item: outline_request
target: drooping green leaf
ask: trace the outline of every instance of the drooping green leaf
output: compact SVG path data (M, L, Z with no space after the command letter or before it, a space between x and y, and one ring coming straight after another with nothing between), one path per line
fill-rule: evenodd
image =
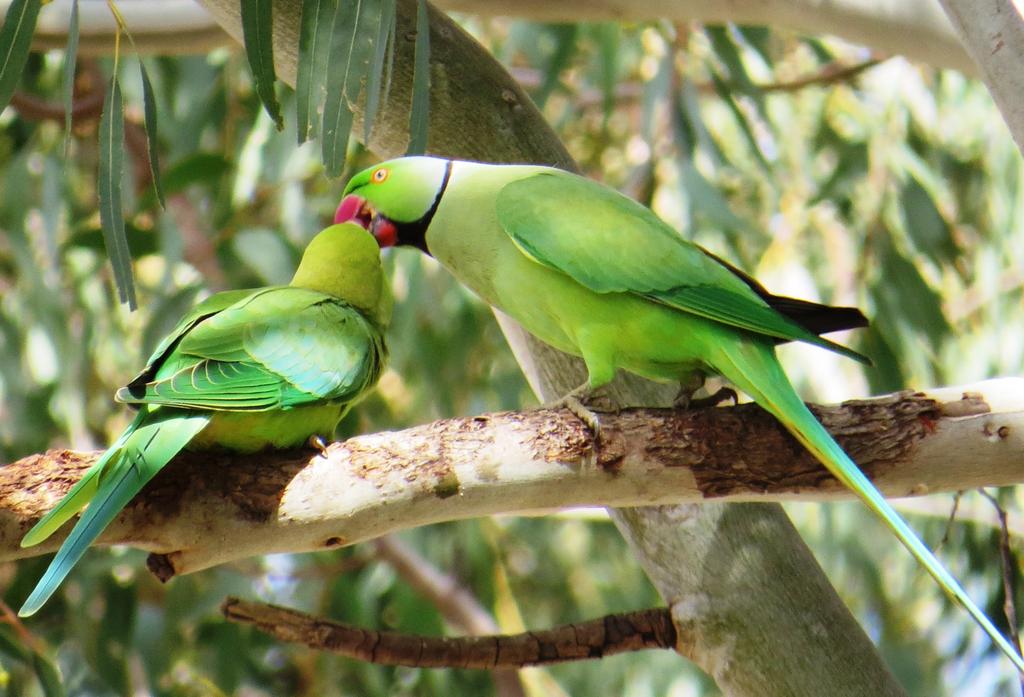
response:
M555 46L553 51L542 69L543 75L540 86L534 91L533 98L538 107L542 108L551 94L558 85L562 71L567 67L577 52L579 36L579 24L554 24L546 27L547 32L554 38Z
M397 0L385 0L392 4L392 18L388 34L386 55L383 73L384 81L381 99L381 103L387 103L390 92L393 73L393 69L397 27L397 9L396 11Z
M375 54L374 45L382 12L382 0L358 0L358 11L345 72L344 93L349 107L354 110Z
M144 63L140 57L139 62L143 90L145 129L147 136L149 164L154 190L161 207L166 209L166 204L162 187L158 154L158 138L157 109L152 85Z
M917 250L930 258L940 267L953 263L959 255L959 249L952 235L952 230L939 210L929 193L915 177L911 176L902 188L900 200L907 231Z
M119 297L133 311L136 307L136 301L130 254L125 234L125 223L123 215L122 184L124 144L124 116L120 86L116 74L112 78L100 122L99 135L100 146L98 194L104 241L112 266Z
M5 16L4 22L0 30L0 112L6 107L20 80L30 51L32 37L42 0L12 0Z
M67 44L66 44L62 77L63 102L65 114L65 130L63 144L63 156L66 163L72 130L72 119L73 99L75 75L79 37L79 5L78 0L73 0L69 23Z
M757 25L737 25L735 28L739 35L743 37L744 41L754 49L766 63L771 64L771 53L770 49L773 33L767 26Z
M352 2L342 2L335 6L333 14L329 56L330 69L327 76L321 135L322 157L327 175L333 177L339 176L344 166L348 141L353 120L353 113L348 104L345 94L356 29L364 0L356 0Z
M607 22L596 25L591 29L597 43L598 51L597 55L599 84L602 94L603 114L604 126L615 109L615 90L618 82L621 38L621 28L619 24Z
M932 346L937 348L951 332L951 327L943 312L941 296L932 288L921 274L917 266L902 253L890 239L891 231L882 230L875 255L880 269L879 280L870 289L881 312L892 318L899 317L917 333L927 335Z
M658 69L654 79L645 81L643 85L641 107L640 128L643 138L649 143L653 142L655 131L655 120L657 112L664 104L669 103L673 112L681 107L678 103L672 104L672 92L672 77L675 55L671 52L667 52L658 62Z
M38 652L34 652L32 658L32 666L43 692L45 697L63 697L66 693L59 670L53 660L50 659Z
M728 72L728 83L732 88L757 100L759 110L763 106L762 101L763 95L760 89L750 78L743 63L739 50L729 33L728 27L722 26L707 26L705 30L716 56Z
M329 176L338 176L343 170L355 109L374 56L374 42L379 34L379 26L382 17L384 0L357 0L353 3L347 3L342 12L336 16L334 33L331 44L330 71L327 77L322 134L322 149L325 168Z
M379 107L386 95L383 94L385 65L385 60L389 55L390 40L393 35L396 19L396 0L382 0L377 33L374 45L374 55L367 78L366 97L363 126L363 141L368 143L370 135Z
M301 11L301 19L296 84L296 105L297 135L299 144L319 132L319 107L323 98L324 82L326 75L333 15L337 5L337 0L303 0Z
M731 111L757 161L765 171L769 171L771 167L763 152L753 129L731 90L716 70L712 68L709 72L716 91Z
M97 630L94 659L97 671L114 690L116 694L130 694L129 665L128 657L133 643L136 615L138 604L135 584L123 585L110 574L102 578L101 591L106 601L104 615Z
M416 34L414 58L414 70L411 108L410 113L410 136L407 154L412 155L425 153L427 144L429 113L430 61L429 21L426 0L417 0Z
M274 88L276 77L273 58L272 29L272 0L243 0L240 4L244 43L247 57L256 90L268 114L274 122L278 130L283 130L283 119Z
M906 387L906 377L902 369L902 362L898 354L886 338L886 330L893 325L886 317L874 318L870 326L862 332L860 343L854 347L872 358L873 366L863 369L873 395L896 391Z

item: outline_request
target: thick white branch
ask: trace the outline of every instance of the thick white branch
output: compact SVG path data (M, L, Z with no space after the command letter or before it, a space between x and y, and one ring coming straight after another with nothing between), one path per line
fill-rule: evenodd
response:
M494 414L441 421L403 431L366 435L331 445L326 458L306 452L265 453L254 456L188 453L171 464L111 526L101 541L130 544L162 554L155 570L166 578L253 555L320 550L359 542L399 529L430 523L500 513L548 511L578 506L644 506L715 500L725 501L832 500L850 495L769 416L752 404L731 408L692 410L630 410L603 417L603 439L596 449L590 431L565 410ZM1003 379L930 395L906 393L818 409L821 418L883 491L892 497L1024 482L1024 379ZM53 451L0 468L0 560L37 554L55 547L62 535L37 548L21 549L17 543L29 526L65 492L97 455Z
M569 3L546 0L440 0L435 4L442 9L486 16L505 16L545 21L640 21L660 19L683 22L761 24L786 28L810 35L833 34L852 42L928 64L975 73L976 69L936 0L734 0L728 3L702 2L698 0L577 0ZM126 2L119 6L140 48L151 53L203 53L218 45L231 45L231 40L203 8L189 0L162 0L158 3ZM112 49L115 25L103 0L82 1L80 13L81 52L102 55ZM71 0L56 0L43 8L34 45L38 48L61 48L65 43ZM6 8L10 0L0 0L0 12Z
M981 74L1020 150L1024 153L1024 19L1018 6L1013 0L940 0L968 52L981 70Z

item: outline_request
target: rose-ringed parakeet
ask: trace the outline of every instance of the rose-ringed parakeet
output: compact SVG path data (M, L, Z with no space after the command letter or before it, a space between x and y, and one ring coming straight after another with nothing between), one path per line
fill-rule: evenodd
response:
M760 284L679 235L645 207L607 187L577 175L544 166L488 164L410 156L384 162L351 178L335 217L336 222L354 220L372 232L382 246L411 245L434 257L465 285L546 343L585 360L591 389L609 383L620 368L657 381L682 381L697 371L721 374L774 416L846 486L853 490L886 524L947 593L962 605L1021 672L1024 660L821 425L797 395L775 355L775 343L800 340L864 362L862 355L818 335L829 331L863 324L860 312L770 295Z
M64 498L24 536L22 547L39 544L89 504L20 611L21 616L31 615L41 607L100 533L154 475L182 449L222 449L244 452L301 446L314 436L330 437L343 414L377 382L388 354L382 332L390 318L391 294L381 267L379 245L361 226L344 223L324 229L309 243L290 285L217 293L198 304L157 347L142 372L116 395L117 400L138 407L137 417Z

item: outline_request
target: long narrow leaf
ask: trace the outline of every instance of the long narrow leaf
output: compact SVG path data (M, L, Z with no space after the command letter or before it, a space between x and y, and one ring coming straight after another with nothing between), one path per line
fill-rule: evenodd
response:
M382 14L382 0L358 0L359 10L348 59L344 91L349 107L355 110L374 56L374 44L380 19Z
M418 0L417 5L416 39L415 43L413 87L410 114L410 136L407 154L422 154L426 151L429 114L430 61L429 22L426 0Z
M123 106L120 87L115 73L112 79L100 122L99 182L98 187L101 223L105 245L112 264L115 282L121 302L126 302L133 311L137 307L131 265L131 259L125 232L125 224L123 216L122 189L124 126Z
M374 54L367 78L367 89L363 126L363 141L367 143L381 102L384 71L389 39L392 33L395 20L395 0L382 0L376 38L374 42Z
M61 675L54 661L40 653L33 653L32 660L33 669L38 679L43 692L44 697L63 697L67 694L61 679Z
M381 103L386 104L389 98L392 80L397 26L397 16L395 6L398 0L390 0L393 4L390 26L388 31L386 55L384 69L383 73L384 77L384 83L381 98Z
M323 88L326 70L329 44L329 35L327 31L337 0L303 0L300 24L299 53L296 82L296 105L297 137L300 144L312 135L319 133L319 108L323 95Z
M3 25L0 29L0 112L7 106L21 78L24 67L27 60L39 10L41 5L41 0L13 0L8 8Z
M62 75L63 100L65 115L65 131L63 145L63 157L66 164L72 130L72 117L74 84L79 38L79 5L78 0L73 0L69 24L67 45L66 45Z
M580 30L578 24L552 24L547 27L548 32L555 42L555 47L543 68L543 76L540 86L534 91L533 100L541 110L552 93L560 83L561 75L577 52Z
M346 87L356 29L361 12L362 0L340 3L336 8L333 19L330 52L330 70L327 76L326 89L321 138L322 156L326 172L331 177L339 176L344 166L348 140L352 125L353 115L345 96Z
M166 204L161 182L158 154L158 135L157 112L153 88L144 63L140 56L139 63L143 89L145 128L147 136L148 148L148 155L153 186L161 208L166 209Z
M273 57L272 34L272 0L244 0L240 3L244 45L257 92L266 110L279 130L283 130L283 120L274 89L276 78Z
M761 146L747 117L741 108L735 96L716 69L712 67L709 71L715 90L731 111L755 158L765 171L771 171L771 166L763 152Z

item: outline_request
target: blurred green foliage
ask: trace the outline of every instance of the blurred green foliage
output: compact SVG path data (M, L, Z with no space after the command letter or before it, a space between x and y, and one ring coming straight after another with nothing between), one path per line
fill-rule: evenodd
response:
M750 271L775 292L864 308L874 326L849 340L877 362L872 370L807 347L784 347L783 359L807 397L825 400L1022 373L1024 334L1021 160L983 86L960 75L889 59L880 63L861 48L757 27L554 25L466 19L465 24L529 88L586 172L648 204L692 239ZM293 96L281 92L286 129L279 133L260 105L242 53L219 50L204 56L155 59L148 64L160 120L159 144L167 211L159 210L149 180L139 75L129 59L120 72L127 113L125 208L140 309L132 314L117 303L96 204L97 113L76 120L69 158L63 159L64 121L15 104L0 114L0 450L4 463L48 447L102 448L129 420L111 398L185 309L209 291L286 282L303 246L331 217L344 180L325 179L315 144L296 145ZM382 668L286 646L223 621L216 608L227 594L256 597L371 627L437 634L449 629L437 608L419 596L369 544L332 552L255 559L158 584L145 569L143 554L130 550L92 551L58 594L26 627L40 645L32 648L11 626L0 626L0 688L10 694L55 694L45 656L55 656L68 694L249 695L486 695L494 692L487 673ZM539 519L511 517L431 526L401 534L402 539L474 593L510 633L661 603L613 527L596 515ZM1002 694L1015 679L963 614L947 602L893 539L858 505L791 506L791 510L829 574L903 683L917 695ZM393 361L378 390L345 420L338 436L535 403L487 308L416 251L387 252L397 303L389 338ZM530 695L717 695L713 682L673 654L651 652L526 672ZM944 556L992 617L1001 618L1002 592L994 530L959 522L949 527ZM62 55L31 55L20 93L61 104ZM34 559L0 569L6 604L19 605L46 562ZM80 58L77 101L104 90L111 63ZM934 545L946 533L944 500L936 499L937 516L912 519ZM352 145L348 172L369 164L374 156ZM1002 492L1007 506L1020 507L1012 492Z

